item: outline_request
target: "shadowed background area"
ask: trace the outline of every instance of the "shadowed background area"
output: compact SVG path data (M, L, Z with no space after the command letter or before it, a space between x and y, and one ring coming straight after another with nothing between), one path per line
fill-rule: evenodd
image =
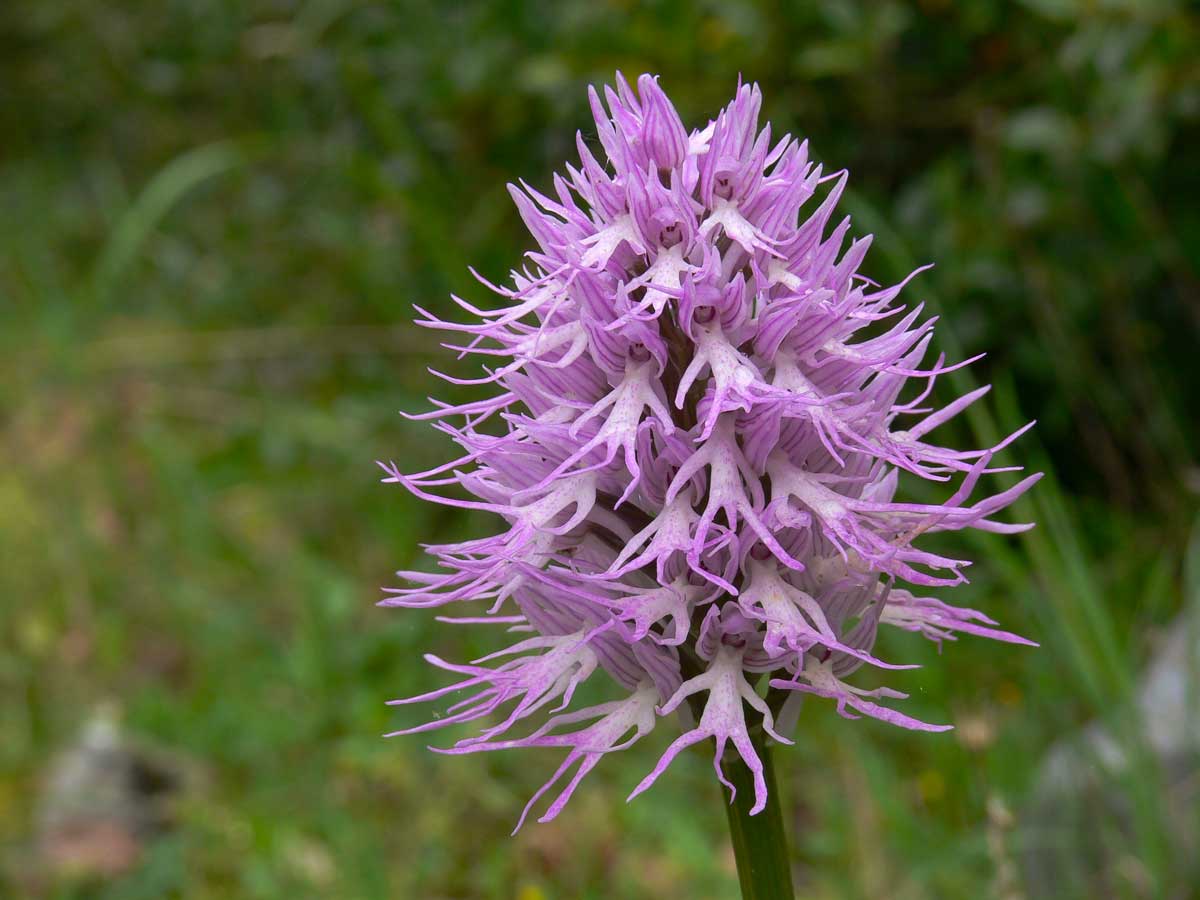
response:
M912 635L887 635L881 653L926 664L892 683L913 693L904 711L958 728L938 737L839 719L828 703L805 708L794 748L778 753L799 888L805 897L1192 897L1196 892L1198 731L1173 712L1189 709L1200 620L1197 441L1200 412L1200 17L1183 2L659 2L421 3L6 0L0 12L0 896L122 898L734 898L737 882L707 752L688 754L644 799L622 802L671 737L665 729L596 770L558 821L507 836L526 799L559 763L553 751L437 758L419 737L383 741L379 734L417 719L382 702L444 683L420 659L424 651L459 660L496 649L501 636L439 626L428 613L376 610L377 588L417 562L419 542L482 534L487 521L418 503L377 481L376 458L420 470L449 457L449 443L396 411L426 409L428 393L453 398L425 369L466 370L410 321L412 302L449 315L449 293L490 302L466 267L499 281L530 246L504 185L520 178L543 190L591 126L584 86L654 71L690 126L701 126L731 97L739 74L759 82L775 129L805 136L826 168L849 167L854 232L877 235L864 271L884 283L932 260L905 295L942 317L935 346L952 356L990 355L938 387L939 400L992 381L993 395L947 431L948 442L979 447L1031 417L1040 423L1006 458L1049 474L1015 514L1041 523L1026 537L956 536L941 545L980 561L954 597L1043 644L1038 651L965 638L938 651ZM1147 673L1157 660L1168 687L1156 694Z

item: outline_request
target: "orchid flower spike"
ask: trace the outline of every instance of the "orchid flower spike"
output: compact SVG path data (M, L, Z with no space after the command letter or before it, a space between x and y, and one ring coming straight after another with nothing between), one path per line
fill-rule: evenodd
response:
M641 75L633 86L618 74L615 88L589 92L596 130L577 140L580 158L545 194L523 184L509 188L536 246L506 287L482 282L501 299L493 309L455 299L471 320L453 322L423 311L420 324L448 332L457 353L483 358L483 377L444 377L453 384L491 384L493 396L421 414L461 447L461 456L426 472L407 473L387 461L384 478L431 502L492 513L503 524L493 536L428 547L436 572L404 572L382 605L426 609L469 604L471 612L441 621L505 627L520 638L510 647L464 665L426 658L454 681L396 705L453 698L446 712L394 734L422 733L469 722L480 730L443 751L452 754L538 748L565 750L566 756L519 820L549 791L557 791L540 821L552 820L601 758L628 748L678 710L681 732L632 794L647 790L684 747L713 738L718 777L727 748L754 773L754 812L763 808L767 790L751 731L786 743L800 695L827 697L846 718L866 716L911 729L942 730L877 701L904 697L895 690L856 688L850 676L861 665L897 669L872 653L880 625L915 632L939 643L960 633L1029 644L982 615L917 593L964 582L968 562L917 547L924 533L973 528L1009 534L1032 527L995 518L1039 479L1034 474L995 494L972 497L994 458L1016 435L984 450L950 449L929 441L930 433L984 395L986 387L940 408L922 406L938 376L955 368L939 356L927 361L934 321L898 302L904 284L881 288L857 273L872 239L848 240L849 220L832 218L846 174L823 175L804 143L759 126L760 88L740 83L731 103L703 128L689 132L654 76ZM950 485L941 504L897 501L900 474ZM579 708L574 699L584 681L607 677L615 699Z

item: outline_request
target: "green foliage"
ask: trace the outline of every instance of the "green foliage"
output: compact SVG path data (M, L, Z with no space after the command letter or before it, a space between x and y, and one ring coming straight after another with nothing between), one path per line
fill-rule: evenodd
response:
M379 740L400 721L381 702L431 684L421 652L464 658L493 646L420 615L375 610L375 586L415 560L417 542L479 532L480 525L378 486L372 460L396 457L412 470L441 459L448 448L394 413L446 393L424 369L454 364L408 322L411 302L447 311L450 291L482 299L465 266L501 279L525 245L503 183L522 177L543 188L588 122L584 84L655 70L689 122L701 121L728 97L739 73L762 84L770 119L810 138L817 158L852 169L850 214L878 239L868 265L882 282L935 260L908 290L944 316L939 346L950 354L993 353L946 388L995 381L990 410L973 410L957 437L977 444L1036 416L1040 426L1010 457L1051 473L1020 510L1043 524L1024 539L956 539L981 562L959 598L1044 644L1037 652L965 639L943 651L894 635L880 652L930 664L902 678L913 714L960 725L950 737L912 736L807 707L796 747L776 753L804 896L965 897L1004 892L1027 832L1023 811L1047 747L1094 717L1110 722L1133 763L1113 784L1133 798L1130 832L1103 818L1088 824L1108 853L1101 871L1063 842L1061 896L1188 897L1196 874L1168 838L1160 777L1127 699L1162 630L1185 605L1184 559L1195 604L1198 565L1186 542L1197 508L1198 333L1200 20L1183 2L628 2L421 3L7 0L0 17L0 478L0 847L0 895L24 892L33 801L46 763L101 699L117 700L130 730L186 756L201 774L178 811L179 827L124 881L63 896L231 898L322 897L734 897L737 882L708 761L694 754L639 803L620 802L669 739L662 733L597 770L559 821L507 837L522 804L556 764L553 754L437 759L417 739Z

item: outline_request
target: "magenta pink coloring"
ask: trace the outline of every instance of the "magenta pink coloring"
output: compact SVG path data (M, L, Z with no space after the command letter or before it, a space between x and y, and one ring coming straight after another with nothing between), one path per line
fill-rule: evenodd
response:
M935 321L899 304L901 285L881 288L857 273L872 239L848 239L849 219L830 224L847 177L810 162L807 143L759 127L760 90L739 84L733 101L702 129L689 132L654 77L641 75L634 90L618 73L615 89L590 92L596 134L578 137L579 165L553 177L551 197L523 184L509 189L537 247L506 288L484 282L501 300L493 309L455 299L470 321L450 323L422 310L420 324L455 334L448 348L483 360L483 376L447 382L492 386L494 396L420 415L460 446L461 456L431 470L408 474L387 462L386 479L431 502L494 513L504 526L495 536L429 547L437 570L401 572L410 585L390 590L384 605L419 608L471 604L472 612L445 622L498 625L519 636L511 647L463 666L426 657L456 677L451 684L396 704L455 698L444 714L396 735L478 721L480 731L443 752L456 754L516 748L562 748L568 755L522 814L553 788L557 793L540 820L554 819L586 774L607 754L627 748L679 710L683 731L632 793L645 791L684 747L713 737L718 778L722 754L731 746L755 775L757 812L767 793L749 731L757 727L784 744L803 694L827 697L848 719L864 715L915 730L943 731L875 701L906 696L890 689L863 690L846 680L862 664L897 670L871 653L880 624L942 640L961 632L1025 644L984 616L902 588L952 587L970 563L916 547L925 533L972 528L1011 534L1031 527L993 518L1037 480L1036 474L999 493L971 500L993 460L1021 431L987 450L948 450L927 436L987 392L984 387L938 409L926 403L938 376L953 369L941 356L926 363ZM940 505L896 501L900 473L935 482L959 481ZM583 681L607 676L619 698L592 707L571 708ZM772 688L764 700L754 688L764 678Z

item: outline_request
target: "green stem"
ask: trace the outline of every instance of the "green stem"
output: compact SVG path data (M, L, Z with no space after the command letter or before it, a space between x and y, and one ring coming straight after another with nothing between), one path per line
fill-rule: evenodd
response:
M768 796L766 808L756 815L749 815L755 801L752 773L736 753L727 754L723 762L724 775L737 788L734 803L728 804L728 794L722 789L743 900L793 900L794 896L787 843L770 749L760 728L752 728L751 741L763 764Z

